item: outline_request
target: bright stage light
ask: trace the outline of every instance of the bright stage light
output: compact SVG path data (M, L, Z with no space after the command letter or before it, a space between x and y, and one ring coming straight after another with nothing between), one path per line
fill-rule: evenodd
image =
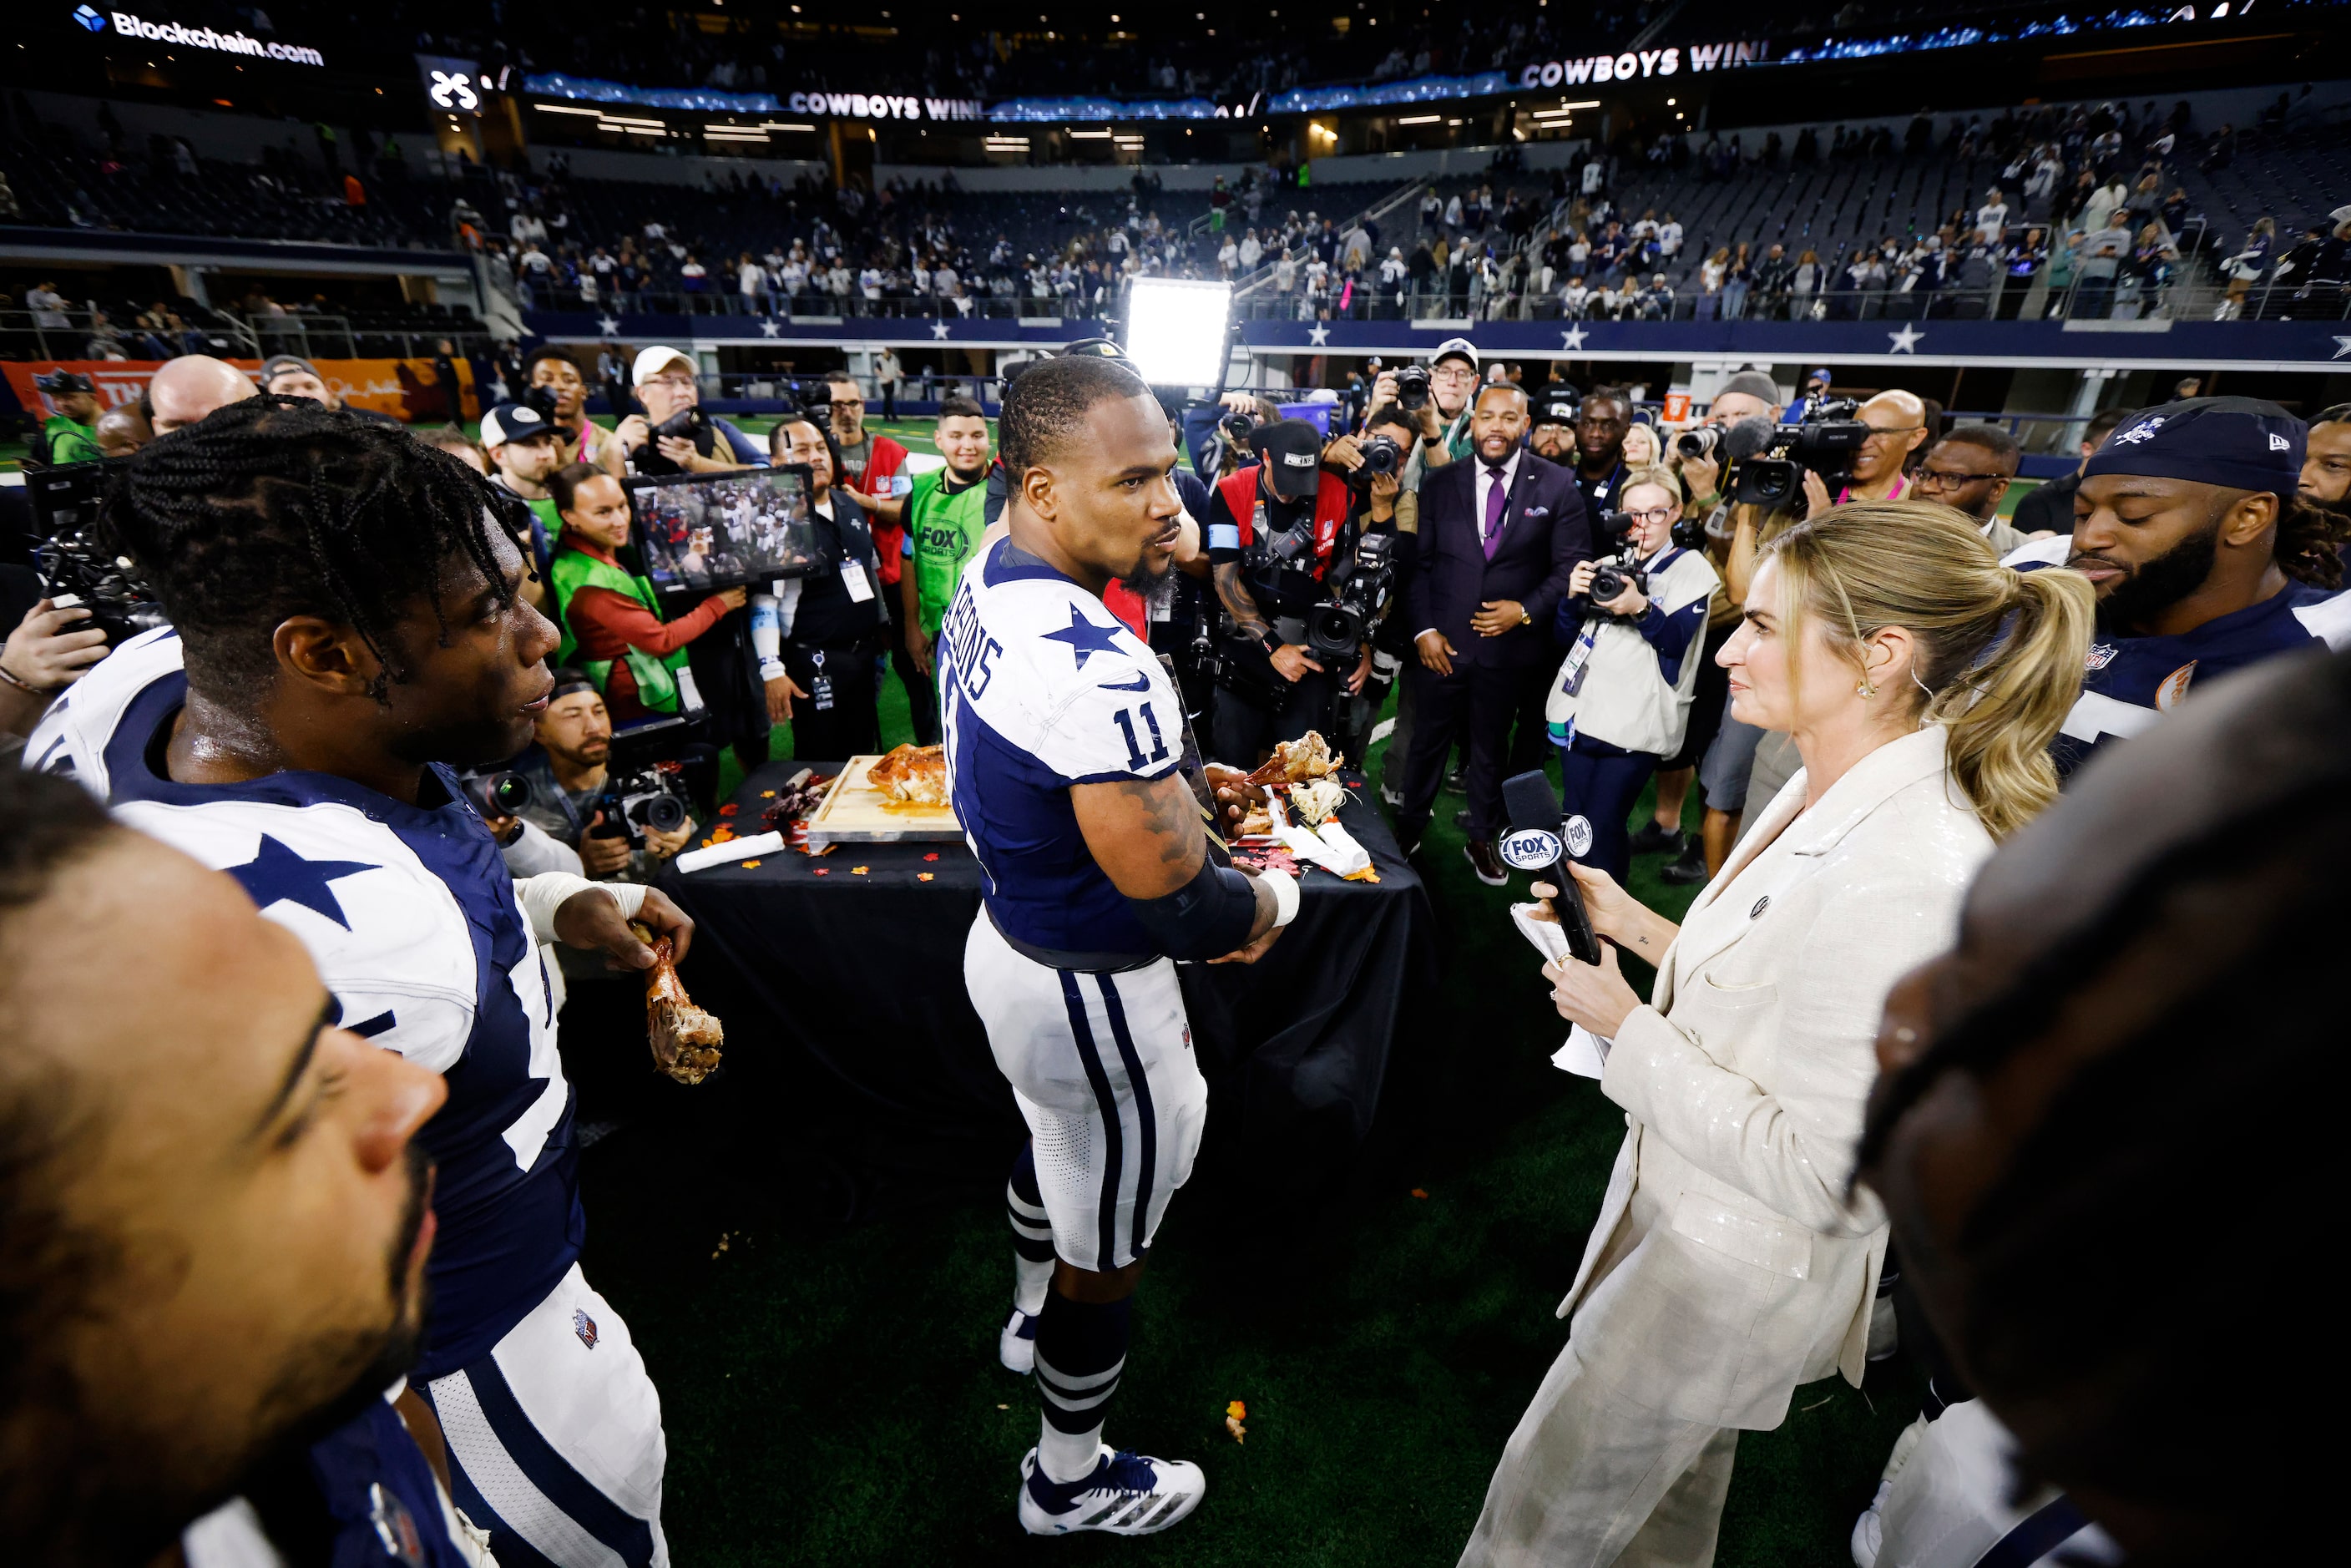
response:
M1216 386L1224 375L1231 287L1228 283L1136 277L1129 286L1125 341L1126 354L1148 383L1163 387Z

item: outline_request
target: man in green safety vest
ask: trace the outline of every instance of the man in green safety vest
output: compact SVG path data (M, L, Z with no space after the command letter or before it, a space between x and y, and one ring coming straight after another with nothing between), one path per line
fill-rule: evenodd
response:
M47 400L54 413L42 423L41 451L50 464L57 465L99 460L102 455L95 440L94 426L99 413L94 382L87 375L61 370L35 377L35 386Z
M912 565L900 580L908 652L924 677L931 675L935 638L966 562L977 552L986 528L986 484L990 457L990 434L981 406L966 397L950 397L942 401L934 439L946 465L915 477L904 506L904 550ZM910 700L935 705L927 686L924 694L909 693Z

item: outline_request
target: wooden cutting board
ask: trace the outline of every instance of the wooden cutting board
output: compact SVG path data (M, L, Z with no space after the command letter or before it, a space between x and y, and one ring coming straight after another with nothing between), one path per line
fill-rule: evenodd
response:
M869 780L868 775L881 757L862 756L851 759L830 789L823 802L808 820L808 843L812 852L834 843L902 841L961 841L965 835L950 807L917 805L896 800Z

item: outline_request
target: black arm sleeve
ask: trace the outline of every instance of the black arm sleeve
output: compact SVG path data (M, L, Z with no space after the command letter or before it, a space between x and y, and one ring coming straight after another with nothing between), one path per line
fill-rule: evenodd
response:
M1219 957L1246 945L1255 923L1256 901L1252 880L1241 873L1205 860L1200 871L1186 887L1155 899L1128 899L1129 905L1162 951L1176 960L1190 961Z

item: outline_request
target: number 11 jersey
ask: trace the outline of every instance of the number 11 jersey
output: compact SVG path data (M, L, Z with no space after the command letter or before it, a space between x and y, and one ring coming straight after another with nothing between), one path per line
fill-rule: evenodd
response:
M1159 778L1176 770L1182 745L1181 701L1155 655L1096 596L1004 538L985 546L965 568L940 629L937 663L951 802L985 876L984 900L992 921L1013 944L1054 954L1144 959L1158 949L1091 853L1079 829L1069 790L1074 785Z

